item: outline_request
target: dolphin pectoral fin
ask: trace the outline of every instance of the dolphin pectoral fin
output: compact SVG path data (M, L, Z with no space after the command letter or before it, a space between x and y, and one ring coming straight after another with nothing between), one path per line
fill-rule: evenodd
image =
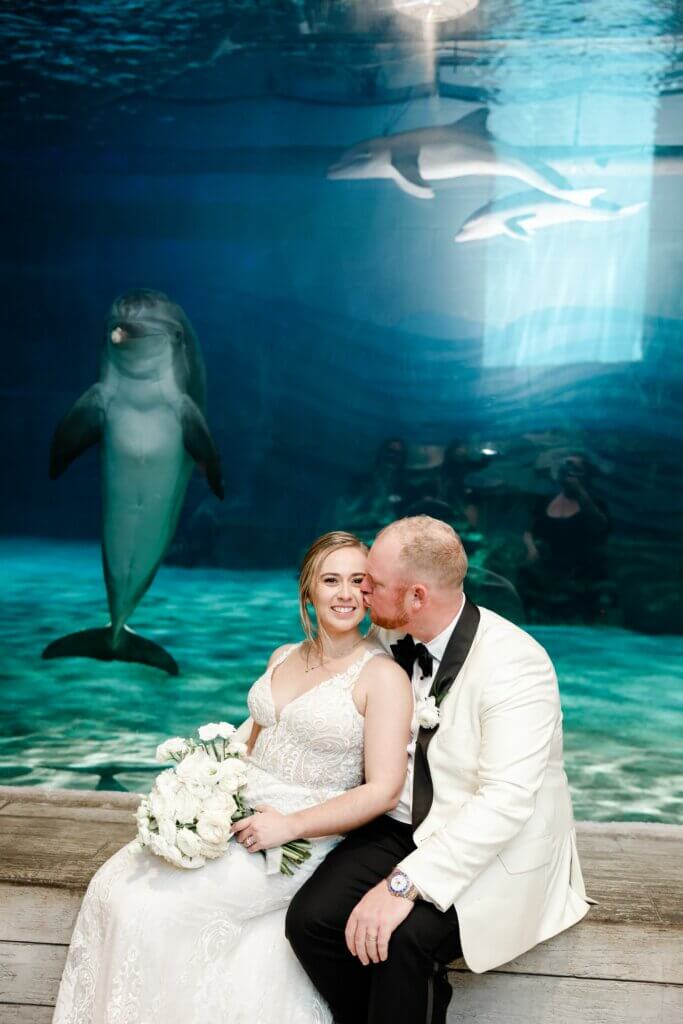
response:
M434 191L422 177L419 169L417 153L409 155L393 155L392 160L392 166L394 170L394 179L399 187L405 192L418 198L434 198Z
M104 408L100 384L95 384L80 397L56 427L51 445L49 469L50 480L58 478L78 456L100 440L104 415Z
M504 228L505 232L509 237L526 241L532 241L533 235L521 224L525 220L532 219L533 215L525 215L509 219L504 222Z
M636 214L649 204L645 201L642 202L636 203L631 205L619 208L617 215L621 218L631 216Z
M224 489L219 455L202 412L189 396L184 395L181 410L181 420L184 446L195 462L201 465L205 473L210 487L213 492L221 501L224 497Z
M179 668L172 656L160 645L131 631L128 627L121 631L119 641L114 645L111 625L103 628L91 628L63 636L49 644L42 652L42 658L47 660L65 657L84 657L107 661L116 661L134 662L148 665L166 672L170 675L179 675Z

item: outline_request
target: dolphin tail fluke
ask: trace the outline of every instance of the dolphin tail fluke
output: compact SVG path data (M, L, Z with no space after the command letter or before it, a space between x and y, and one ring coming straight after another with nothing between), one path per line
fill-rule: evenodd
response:
M145 664L166 672L170 675L178 675L179 668L172 656L160 645L126 628L121 631L118 641L114 644L112 626L101 628L87 629L63 636L49 644L42 652L43 659L52 659L64 657L84 657L107 661L115 660Z
M568 189L563 191L560 197L572 203L585 207L590 207L595 199L606 191L604 188L596 188L592 189Z

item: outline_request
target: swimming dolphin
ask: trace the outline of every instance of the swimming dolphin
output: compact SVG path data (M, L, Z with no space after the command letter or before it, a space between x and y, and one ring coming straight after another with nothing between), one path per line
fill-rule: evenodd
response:
M205 373L197 338L184 312L162 293L143 289L130 291L114 301L107 317L99 380L81 396L55 429L50 456L50 478L57 479L79 455L96 443L100 444L102 500L102 559L111 622L105 627L74 632L47 645L42 658L76 656L144 663L177 675L179 666L163 647L134 632L125 624L150 585L173 537L194 461L205 472L211 490L221 499L224 495L219 458L205 419Z
M497 141L487 128L488 109L479 109L450 125L425 128L368 140L349 149L328 170L328 178L332 180L390 178L405 192L419 198L434 198L434 191L428 182L474 175L516 178L548 195L583 206L589 206L593 199L605 191L601 188L573 190L568 181L546 166L535 166L524 160L514 148Z
M579 221L612 221L635 215L648 203L642 202L623 207L616 204L598 200L589 207L584 208L548 197L536 191L528 191L497 199L481 207L466 220L454 240L460 243L487 239L503 235L516 239L530 241L537 230L563 223Z

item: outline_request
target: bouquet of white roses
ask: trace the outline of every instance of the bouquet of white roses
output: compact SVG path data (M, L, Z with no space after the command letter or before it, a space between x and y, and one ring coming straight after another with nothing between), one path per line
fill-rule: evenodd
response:
M234 739L235 727L226 722L206 724L198 729L199 741L177 737L166 740L155 750L158 762L174 761L175 765L162 772L156 779L151 792L142 799L136 813L139 844L178 867L192 869L202 867L208 859L216 859L224 854L232 837L231 823L254 813L245 803L242 792L246 784L247 767L243 759L247 746ZM304 839L283 844L278 862L280 871L288 875L310 856L310 844Z

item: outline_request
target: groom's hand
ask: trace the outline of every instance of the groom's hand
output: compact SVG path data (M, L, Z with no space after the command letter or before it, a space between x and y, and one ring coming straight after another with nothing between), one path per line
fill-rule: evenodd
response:
M352 955L357 956L365 966L371 962L378 963L387 960L389 940L395 929L408 917L414 906L411 900L392 895L387 888L385 879L366 894L355 907L348 920L345 931L346 944Z

